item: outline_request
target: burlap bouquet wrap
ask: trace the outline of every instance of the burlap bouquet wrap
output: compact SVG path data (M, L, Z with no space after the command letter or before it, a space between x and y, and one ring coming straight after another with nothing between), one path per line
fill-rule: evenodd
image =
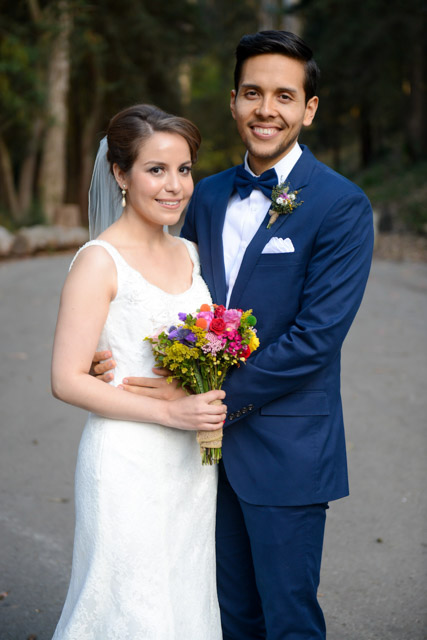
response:
M220 429L209 431L197 431L197 441L200 446L200 450L203 455L205 449L214 448L220 449L222 447L223 431L222 426ZM223 401L219 400L215 400L209 404L221 405Z

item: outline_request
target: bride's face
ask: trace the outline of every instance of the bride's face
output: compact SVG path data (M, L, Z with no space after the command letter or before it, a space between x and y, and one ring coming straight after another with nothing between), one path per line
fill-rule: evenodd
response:
M191 174L191 155L187 140L178 134L163 132L155 132L142 146L130 172L126 176L122 176L123 180L119 185L126 184L126 214L137 214L151 224L160 225L173 225L178 221L192 194L194 185Z

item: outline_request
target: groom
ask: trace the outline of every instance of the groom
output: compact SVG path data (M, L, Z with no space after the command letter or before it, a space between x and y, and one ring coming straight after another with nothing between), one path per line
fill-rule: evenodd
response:
M326 637L324 619L316 595L318 585L327 502L348 495L346 456L340 390L340 348L361 302L369 271L373 244L372 211L367 199L360 189L316 160L307 148L298 144L300 129L312 123L318 104L316 93L318 69L306 44L295 35L281 31L268 31L242 37L236 51L235 88L231 95L231 112L247 151L243 164L201 181L195 189L181 234L198 244L203 274L215 302L243 309L253 308L261 347L241 368L232 372L224 385L229 416L224 426L223 463L220 467L217 519L218 592L225 640L319 640ZM268 229L271 188L285 181L299 204L290 214L283 213Z
M346 455L340 391L340 348L360 305L370 267L373 242L372 213L368 200L359 188L315 159L307 147L298 144L300 129L311 124L318 106L316 91L318 69L310 49L299 37L284 31L266 31L242 37L236 51L235 88L231 94L231 112L247 151L243 164L202 180L195 189L181 234L199 245L202 272L216 303L254 311L261 347L242 367L232 372L226 382L228 417L224 425L223 458L219 471L217 530L218 593L220 602L224 640L319 640L326 637L324 618L317 597L327 502L348 495ZM283 182L289 185L287 196L295 195L293 213L283 213L268 227L272 188Z

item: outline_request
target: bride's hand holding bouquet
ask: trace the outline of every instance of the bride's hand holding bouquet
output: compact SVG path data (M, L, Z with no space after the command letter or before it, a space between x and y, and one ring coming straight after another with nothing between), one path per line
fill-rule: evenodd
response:
M228 309L221 305L213 305L203 304L194 314L178 313L180 323L156 335L145 337L152 345L156 366L170 370L169 380L178 379L184 389L194 394L204 394L213 390L220 390L230 367L244 363L259 344L255 329L256 319L252 314L252 310ZM197 438L201 449L203 464L215 464L221 459L222 429L211 430L207 427L199 430ZM221 399L211 399L216 403L221 403Z

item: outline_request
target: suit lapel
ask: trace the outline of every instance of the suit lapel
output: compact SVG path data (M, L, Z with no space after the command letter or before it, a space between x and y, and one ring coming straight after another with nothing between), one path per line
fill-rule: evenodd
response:
M301 189L309 183L311 175L317 160L305 145L300 145L303 151L302 155L294 166L285 182L288 182L291 190Z
M234 188L235 169L227 174L220 188L214 195L212 204L210 236L211 244L211 270L214 287L214 291L212 291L214 301L218 304L225 304L226 298L226 285L224 259L223 244L222 235L226 211L229 200Z
M243 258L242 263L231 294L229 308L238 308L238 302L245 289L254 269L260 254L267 243L272 237L277 236L278 232L286 223L290 215L297 215L298 208L295 213L280 216L275 222L270 229L266 229L270 217L268 212L253 238L246 251ZM290 185L290 190L302 189L309 181L316 160L307 147L301 145L303 153L289 175L287 181ZM300 198L303 200L303 191Z

